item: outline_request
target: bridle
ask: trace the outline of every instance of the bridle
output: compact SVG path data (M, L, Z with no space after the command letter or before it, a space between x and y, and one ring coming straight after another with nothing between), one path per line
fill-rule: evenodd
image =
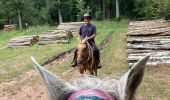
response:
M67 96L67 100L84 100L88 99L95 100L102 100L100 99L105 100L116 100L118 99L114 96L102 90L98 89L97 89L93 88L95 89L83 89L75 92L71 94L70 93L68 98Z

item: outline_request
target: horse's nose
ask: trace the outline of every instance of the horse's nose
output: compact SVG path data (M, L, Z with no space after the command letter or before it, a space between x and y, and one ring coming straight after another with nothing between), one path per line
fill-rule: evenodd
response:
M84 61L80 58L81 59L78 59L77 63L80 64L84 63L82 62Z

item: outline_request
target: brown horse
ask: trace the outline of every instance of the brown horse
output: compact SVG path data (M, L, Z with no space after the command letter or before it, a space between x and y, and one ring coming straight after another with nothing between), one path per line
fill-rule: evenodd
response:
M85 71L88 70L90 74L90 75L94 75L97 76L97 63L98 63L95 59L94 55L93 54L93 50L91 46L87 40L87 37L83 39L79 39L77 47L77 63L79 68L79 72L82 74L84 74Z

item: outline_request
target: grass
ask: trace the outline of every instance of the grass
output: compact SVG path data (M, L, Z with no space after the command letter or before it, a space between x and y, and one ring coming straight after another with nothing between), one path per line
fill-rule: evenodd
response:
M106 68L102 68L102 70L99 70L99 76L103 77L109 74L111 74L115 72L119 72L120 73L119 71L123 72L126 70L122 70L122 67L126 67L127 66L127 62L125 60L126 58L125 53L126 43L124 41L126 40L125 33L127 30L128 24L128 20L123 20L120 22L110 21L92 22L93 23L96 25L97 31L99 33L96 38L96 41L98 45L105 37L109 32L114 31L114 32L108 47L107 46L101 54L101 61L102 65ZM72 57L71 57L64 62L64 63L58 65L54 65L49 69L58 74L59 74L64 78L68 79L67 77L63 76L62 75L61 73L66 70L69 70L70 68L70 62L72 61ZM117 57L118 54L120 57ZM118 39L120 40L117 40Z
M114 32L108 45L101 53L101 62L103 66L99 71L99 77L103 77L107 76L111 74L117 75L119 77L123 75L128 69L128 66L126 60L126 37L125 33L127 32L128 22L130 21L126 20L123 20L119 22L111 21L107 21L91 22L96 25L98 34L96 38L97 44L99 44L110 31L114 31ZM38 62L42 63L55 54L57 54L67 50L72 47L76 46L76 38L73 38L70 44L59 45L51 46L44 46L46 47L36 45L32 47L23 48L7 49L0 50L1 54L0 55L0 82L16 77L22 73L31 69L32 69L32 65L30 60L30 56L34 56ZM170 94L169 96L170 90L170 73L169 75L170 70L170 66L162 66L158 67L147 67L145 73L144 78L137 92L137 100L170 100ZM40 28L33 28L33 27L25 31L20 32L18 31L13 31L9 33L0 33L0 43L2 43L0 47L4 46L11 38L21 35L31 34L33 32L39 32L36 34L40 34L42 33L46 30L51 28L52 27L44 26L37 26ZM72 57L70 57L62 63L57 65L51 65L48 69L59 75L63 78L66 79L71 80L71 77L75 77L73 76L69 76L77 73L70 74L69 70L72 68L70 68L70 64L72 60ZM16 88L9 88L4 91L7 91L13 93L21 86L19 85L18 84ZM15 33L12 36L11 33ZM65 73L67 74L62 74Z
M16 77L22 73L31 69L32 69L32 64L30 58L32 56L34 56L40 63L45 61L49 58L55 54L58 54L74 47L76 43L76 38L73 38L71 41L71 45L69 44L61 44L50 46L40 46L36 45L32 47L20 48L8 48L0 50L0 82ZM5 46L8 42L9 40L17 36L28 35L37 34L41 34L47 30L51 29L51 27L47 26L39 26L35 27L32 27L24 31L16 31L6 32L1 32L0 35L0 41L1 47Z
M55 28L53 27L52 27L45 25L43 26L37 26L31 27L28 29L21 31L15 30L7 32L3 31L0 32L0 48L4 46L6 46L6 45L10 39L14 38L18 36L29 35L36 35L41 34L47 30Z

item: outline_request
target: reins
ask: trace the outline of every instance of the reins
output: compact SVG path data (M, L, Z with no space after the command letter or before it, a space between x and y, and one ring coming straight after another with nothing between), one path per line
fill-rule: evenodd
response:
M89 42L87 40L87 43L89 51L89 56L87 60L87 63L90 59L90 55L91 53L92 60L91 67L90 65L91 69L93 66L94 58L93 53L93 49Z

